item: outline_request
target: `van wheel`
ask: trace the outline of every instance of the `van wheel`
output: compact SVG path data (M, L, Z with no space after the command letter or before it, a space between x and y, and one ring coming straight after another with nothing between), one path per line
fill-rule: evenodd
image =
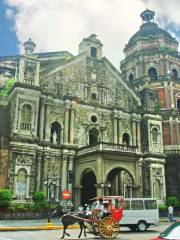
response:
M147 227L147 225L145 221L140 221L137 225L138 230L141 232L146 231Z

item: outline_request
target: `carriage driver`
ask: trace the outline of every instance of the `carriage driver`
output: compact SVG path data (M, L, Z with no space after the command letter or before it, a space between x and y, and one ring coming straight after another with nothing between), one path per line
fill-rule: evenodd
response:
M102 218L104 213L104 208L103 199L101 198L99 198L98 203L93 211L93 217L97 218L98 217Z

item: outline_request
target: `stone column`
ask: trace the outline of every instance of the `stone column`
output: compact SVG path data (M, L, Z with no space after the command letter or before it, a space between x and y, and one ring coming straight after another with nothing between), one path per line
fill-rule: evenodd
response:
M42 182L42 188L45 193L46 191L46 186L45 186L43 181L47 179L48 175L48 159L49 159L43 149L42 162L42 167L43 165L42 169L43 167L42 172L42 180L41 178Z
M62 191L66 189L67 189L67 165L68 155L64 154L62 157L62 166L61 181L61 189Z
M35 85L38 86L39 86L39 82L40 68L40 62L38 62L36 66L36 74Z
M117 119L116 112L118 111L114 111L113 120L113 141L116 145L117 143Z
M176 136L177 142L176 144L179 145L180 143L180 139L179 132L180 134L179 129L179 122L178 118L174 119L176 120L176 134L177 138Z
M70 102L68 101L66 101L65 106L65 115L64 130L64 142L65 144L69 142L69 112Z
M165 174L165 170L163 165L162 170L162 177L163 181L162 179L163 183L163 188L162 193L163 197L162 195L162 200L164 200L165 202L166 198L166 187Z
M170 137L171 145L174 145L174 128L173 121L173 117L169 117L170 133Z
M30 182L30 173L27 174L27 178L26 191L26 198L29 198L29 194Z
M132 145L135 146L137 145L137 140L136 142L137 138L136 134L137 130L136 132L137 127L137 123L136 120L133 119L132 122Z
M19 81L22 82L24 81L24 58L22 58L20 59L19 68Z
M70 143L73 144L74 142L74 110L75 109L71 108L70 113L71 113L70 118Z
M17 132L18 128L18 123L20 119L18 119L19 115L19 99L17 95L16 102L15 110L15 114L14 125L13 123L14 127L13 131L16 132Z
M41 105L40 114L40 128L39 132L40 140L43 140L43 136L44 122L45 107L44 105Z
M137 144L140 151L141 149L141 137L140 134L141 136L140 131L140 120L138 120L137 123Z
M69 172L72 172L73 168L73 162L74 156L69 156L69 160L68 169ZM68 189L72 194L72 183L68 182ZM68 172L68 174L69 174L69 173ZM68 178L68 180L69 180L69 179Z
M35 123L36 125L35 118L35 112L36 114L35 110L32 110L31 113L32 114L31 121L31 133L34 134L35 134Z
M139 191L138 192L138 197L142 197L143 192L142 189L143 191L142 186L143 183L142 178L143 164L143 158L140 158L137 164L137 170L139 173L140 174L136 173L138 174L136 175L140 177L137 177L137 181L138 179L137 183L140 187Z
M36 179L36 191L40 191L41 177L41 166L42 154L39 154L37 157L37 164Z
M20 108L18 108L19 115L18 116L18 123L17 121L18 127L17 126L18 130L19 132L21 128L21 126L20 128L21 122L21 117L22 107Z
M169 108L170 105L169 100L169 96L168 89L167 82L164 82L164 86L165 96L165 100L164 98L165 102L165 108Z
M104 194L104 187L101 187L99 184L96 188L96 193L97 197L103 196Z
M61 192L62 192L67 189L68 186L66 185L68 185L67 180L67 169L68 171L67 166L68 157L67 153L63 153L62 159L62 163L61 178ZM61 202L60 200L61 205L66 207L67 201L65 200L61 197Z
M50 141L50 135L49 131L50 131L49 127L48 116L50 116L50 109L48 105L46 103L45 109L46 107L45 112L45 122L44 120L45 124L44 122L45 126L45 128L44 135L45 133L44 140L46 141Z
M175 107L174 100L173 86L173 84L171 81L170 84L169 88L170 94L171 104L171 108L174 108Z
M82 186L75 186L74 189L74 204L75 210L78 210L79 205L80 206L81 192Z
M122 124L123 112L119 111L118 127L118 135L117 133L118 137L118 141L116 141L120 144L122 144L122 135L121 137L122 131Z
M97 171L97 196L101 196L104 195L104 187L101 186L100 183L104 184L105 179L104 178L104 165L103 160L101 156L99 156L96 161Z

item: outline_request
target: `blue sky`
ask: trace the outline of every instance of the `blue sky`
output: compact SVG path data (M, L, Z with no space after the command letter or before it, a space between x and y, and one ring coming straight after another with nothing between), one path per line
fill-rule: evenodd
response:
M11 30L13 29L13 22L5 17L5 9L7 6L2 2L4 1L0 1L0 56L11 55L19 54L18 53L19 51L18 46L18 42L17 37L15 31Z
M13 55L24 52L23 43L30 38L36 43L36 52L42 52L61 51L66 50L77 56L78 52L78 45L83 39L93 33L96 34L103 44L103 53L118 69L120 60L124 58L123 50L130 37L138 30L141 24L140 13L147 8L155 11L155 21L163 28L169 31L175 37L180 40L180 19L179 14L180 4L180 0L92 0L17 0L0 0L0 56Z

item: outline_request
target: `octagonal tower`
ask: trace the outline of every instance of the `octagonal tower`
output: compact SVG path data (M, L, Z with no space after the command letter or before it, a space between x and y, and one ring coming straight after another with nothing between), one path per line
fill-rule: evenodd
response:
M172 37L172 35L158 26L158 24L154 22L154 17L155 13L148 9L141 13L142 23L139 30L133 35L125 46L124 50L125 58L121 63L120 66L124 80L129 82L140 94L145 106L149 100L150 102L150 96L148 101L145 96L149 90L154 92L153 99L156 95L157 101L157 105L154 111L161 115L163 120L163 136L164 152L166 155L166 188L168 196L175 195L179 196L180 192L180 176L178 173L180 169L180 113L180 56L178 52L178 43L176 39Z

